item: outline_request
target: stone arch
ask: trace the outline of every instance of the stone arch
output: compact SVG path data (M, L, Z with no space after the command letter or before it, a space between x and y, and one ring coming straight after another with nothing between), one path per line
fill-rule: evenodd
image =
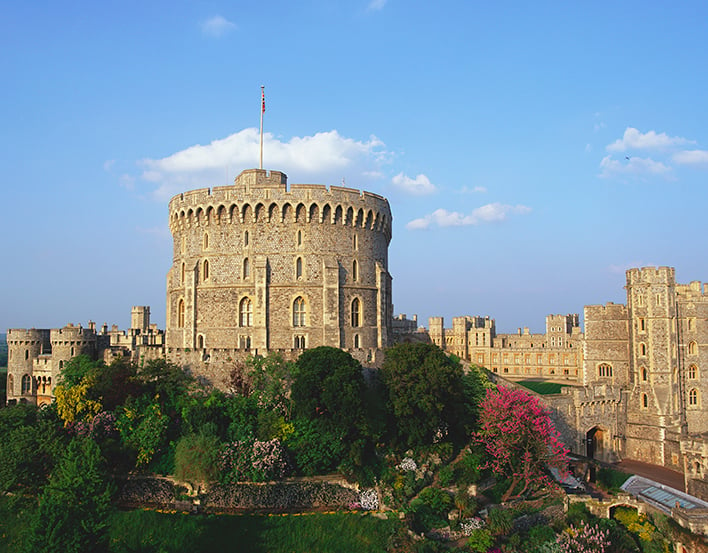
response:
M373 230L379 231L382 229L380 228L381 222L381 216L379 212L376 212L373 225Z
M338 205L335 210L334 213L333 224L341 224L342 222L343 214L343 210L341 205Z
M600 425L596 425L586 432L586 456L589 458L607 462L610 456L609 437L609 431Z
M360 208L357 212L355 221L354 225L357 227L362 227L364 224L364 212L362 208Z
M214 208L211 204L206 208L205 213L205 222L210 225L214 216Z
M194 212L192 208L189 208L186 215L186 220L187 224L192 224L193 222L193 220Z
M238 206L237 204L231 204L230 208L229 209L229 219L231 223L238 221L239 217L238 215L239 211Z
M226 213L226 207L222 204L218 206L217 211L217 223L222 224L220 223L224 222L224 217Z
M291 219L293 210L291 204L286 202L283 206L282 209L281 222L290 222L289 219Z
M347 209L346 213L346 217L344 223L344 225L353 225L354 211L352 207L351 206Z
M371 209L367 212L365 224L365 228L369 229L373 229L373 213Z
M196 209L195 214L195 222L198 226L202 223L203 215L203 210L201 206Z
M308 223L312 221L318 222L322 222L319 219L319 207L316 203L312 203L310 206L309 210L308 219Z
M332 223L332 211L331 207L328 202L323 206L322 210L321 221L319 222L326 223Z
M254 222L262 222L264 219L265 208L263 204L259 202L255 207L254 212Z
M295 213L295 222L298 223L304 223L306 220L306 209L304 205L305 204L300 203L296 206Z
M274 221L274 217L278 212L278 207L276 203L271 203L268 208L268 222L272 222Z
M253 222L253 210L249 203L245 203L241 209L241 222L247 224Z

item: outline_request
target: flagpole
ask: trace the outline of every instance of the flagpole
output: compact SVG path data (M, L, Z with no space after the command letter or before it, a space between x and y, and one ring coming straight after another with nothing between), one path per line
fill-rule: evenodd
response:
M262 94L261 110L260 121L260 162L259 169L263 169L263 117L265 110L264 87L265 86L261 86Z

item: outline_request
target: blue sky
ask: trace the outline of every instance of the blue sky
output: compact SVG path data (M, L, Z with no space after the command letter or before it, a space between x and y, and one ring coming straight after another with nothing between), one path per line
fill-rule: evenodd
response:
M395 218L389 260L396 312L428 316L490 315L501 332L524 326L541 332L546 314L581 312L585 304L624 302L624 268L651 265L675 265L679 281L708 280L708 258L705 253L708 164L708 5L704 2L507 2L368 0L283 2L175 2L2 2L0 21L0 146L3 264L0 280L0 327L54 327L91 320L128 327L131 305L152 305L153 321L164 327L165 277L172 260L166 201L185 189L228 184L243 169L257 167L260 85L266 86L264 168L286 171L290 183L342 184L388 197Z

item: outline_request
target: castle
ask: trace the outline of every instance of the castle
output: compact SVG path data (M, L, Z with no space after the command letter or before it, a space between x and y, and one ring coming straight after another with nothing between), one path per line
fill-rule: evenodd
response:
M631 458L676 469L685 473L689 491L708 498L705 469L708 458L708 417L703 403L708 379L700 373L708 364L708 296L702 283L676 284L674 268L663 267L627 270L627 303L585 306L585 333L581 331L578 314L547 316L545 334L531 334L526 328L514 334L496 334L495 321L487 317L455 317L449 330L441 317L431 317L428 330L417 328L417 318L393 317L388 255L392 217L386 198L344 187L288 184L284 173L254 169L241 172L232 186L196 190L177 195L169 202L169 222L173 240L173 261L167 275L166 332L149 323L149 307L134 307L128 332L70 325L60 329L9 329L8 334L8 402L48 403L64 362L82 353L109 361L120 354L138 360L165 357L219 388L227 388L233 366L251 355L276 351L294 360L303 349L325 345L346 349L366 366L380 365L384 348L396 341L427 340L470 363L483 366L512 385L514 380L535 378L570 384L558 394L543 396L566 442L573 452L606 461Z

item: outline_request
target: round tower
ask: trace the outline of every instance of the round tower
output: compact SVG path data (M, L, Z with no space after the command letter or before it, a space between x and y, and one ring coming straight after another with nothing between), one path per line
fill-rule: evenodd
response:
M50 336L49 330L41 329L9 329L7 335L8 353L7 398L8 404L20 402L36 403L35 388L33 374L33 363L39 356L51 353Z
M167 277L166 345L169 350L208 350L226 348L262 353L271 350L296 350L324 345L354 350L380 348L388 346L392 313L391 278L388 272L388 247L391 237L391 212L387 200L378 195L342 187L314 185L287 185L287 176L281 172L252 169L242 172L231 186L190 191L174 197L169 203L170 227L174 242L173 263Z

